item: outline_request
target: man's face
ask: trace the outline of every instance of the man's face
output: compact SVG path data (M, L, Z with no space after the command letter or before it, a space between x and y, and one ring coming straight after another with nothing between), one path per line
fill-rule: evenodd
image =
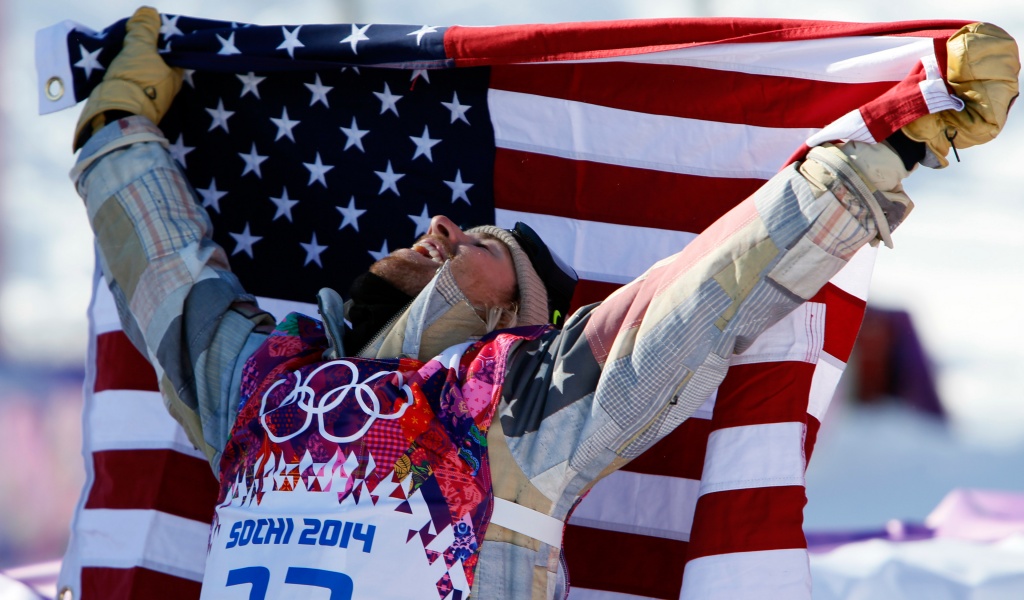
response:
M456 282L472 306L480 308L509 305L513 300L517 282L511 255L504 243L489 235L465 233L445 216L437 216L432 219L428 232L411 247L397 250L371 266L370 271L387 281L406 294L416 296L431 280L437 271L447 260L451 260L451 270Z

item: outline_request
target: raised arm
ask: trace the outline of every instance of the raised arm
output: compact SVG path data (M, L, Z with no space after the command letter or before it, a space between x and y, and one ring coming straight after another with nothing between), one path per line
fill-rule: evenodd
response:
M181 85L181 74L166 66L155 50L161 19L154 9L142 8L130 20L124 46L84 108L75 137L76 146L85 143L71 176L84 202L96 239L100 265L117 304L124 332L155 368L163 398L172 416L184 427L191 441L206 455L215 471L237 409L242 364L273 327L273 320L258 308L231 272L224 250L211 240L211 224L176 162L166 150L168 143L156 125Z

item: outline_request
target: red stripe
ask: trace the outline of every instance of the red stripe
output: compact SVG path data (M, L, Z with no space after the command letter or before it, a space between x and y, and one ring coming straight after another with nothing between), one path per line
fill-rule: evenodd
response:
M566 529L564 540L565 555L567 559L570 586L645 596L655 598L678 599L688 543L681 541L570 525Z
M708 437L712 429L712 421L705 419L690 418L664 438L625 466L622 470L640 473L700 480L702 473Z
M534 62L615 57L710 43L744 43L786 41L868 35L914 35L947 38L968 21L914 21L865 24L777 19L694 18L690 19L661 19L504 26L482 28L453 26L447 29L444 40L446 55L455 61L457 66L479 66L525 62Z
M494 194L496 208L619 224L699 233L730 209L750 195L765 182L760 179L730 179L685 175L569 159L500 148L495 151Z
M101 451L92 454L94 464L95 478L85 505L85 509L141 509L154 510L205 523L211 523L218 494L218 485L206 461L170 450L133 449Z
M802 529L802 518L806 497L803 485L735 490L706 494L699 499L694 516L689 547L689 560L704 556L741 552L796 548L807 548Z
M860 107L860 111L867 127L876 141L883 140L900 128L921 116L930 112L918 86L918 82L924 79L923 65L919 64L909 76L887 92Z
M851 84L659 64L610 62L602 63L498 66L491 70L491 88L562 99L648 114L776 128L800 128L823 127L853 109L878 97L897 84L891 81ZM687 101L679 102L684 93Z
M595 302L599 302L605 299L613 292L621 286L620 284L588 280L580 280L576 287L570 307L570 314L581 307Z
M827 303L823 351L843 362L847 362L860 329L866 307L865 301L844 291L832 284L828 284L810 301Z
M805 421L811 381L816 365L807 362L788 362L762 363L732 366L718 390L713 419L714 429L761 424Z
M81 571L81 593L73 596L79 600L135 600L153 598L159 598L180 600L199 599L202 583L140 567L121 569L101 567L83 567Z
M148 360L138 351L122 331L114 331L97 335L96 340L96 379L94 385L94 392L109 390L127 390L158 391L156 375Z
M804 450L806 459L805 467L806 469L806 464L809 464L820 428L820 422L814 417L808 414L807 419L807 425Z

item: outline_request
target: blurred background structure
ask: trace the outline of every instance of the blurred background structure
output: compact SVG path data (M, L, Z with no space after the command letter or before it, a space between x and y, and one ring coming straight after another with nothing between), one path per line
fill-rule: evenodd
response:
M919 523L949 491L960 486L1024 491L1024 349L1020 344L1024 315L1015 305L1024 294L1024 201L1024 168L1024 115L1013 113L1000 141L961 152L962 162L942 171L915 174L905 185L918 208L895 237L896 250L878 252L870 303L882 310L867 319L858 353L823 426L808 476L807 529L877 528L893 517ZM93 2L10 0L0 6L0 45L0 388L0 454L8 464L0 481L0 569L60 557L83 476L79 449L82 364L87 342L86 309L92 281L92 246L84 212L65 174L72 165L71 134L78 111L36 117L35 76L32 55L34 31L65 18L99 29L131 13L139 0ZM214 5L196 0L165 0L160 11L265 24L321 22L433 23L470 25L688 16L763 16L854 21L881 21L948 18L989 20L1024 40L1024 12L1001 0L925 0L798 3L775 0L526 0L513 3L482 3L470 1L354 0L225 0Z

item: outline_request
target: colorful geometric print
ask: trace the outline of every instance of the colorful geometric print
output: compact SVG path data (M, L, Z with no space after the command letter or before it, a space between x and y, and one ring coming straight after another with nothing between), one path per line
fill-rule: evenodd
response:
M346 507L369 501L376 505L382 496L395 500L394 511L412 514L412 500L425 503L431 518L418 530L409 530L409 541L418 536L430 565L442 556L448 570L461 563L465 580L471 586L479 551L491 510L491 485L486 438L499 397L508 352L522 339L537 337L545 328L527 328L489 336L471 345L445 365L437 359L425 363L410 359L371 359L353 358L325 361L321 357L329 344L319 320L291 313L249 359L243 371L241 408L221 463L221 508L234 507L258 510L266 495L284 492L336 493L335 506ZM436 583L442 598L454 590L448 573ZM447 530L452 543L438 548L436 538Z

